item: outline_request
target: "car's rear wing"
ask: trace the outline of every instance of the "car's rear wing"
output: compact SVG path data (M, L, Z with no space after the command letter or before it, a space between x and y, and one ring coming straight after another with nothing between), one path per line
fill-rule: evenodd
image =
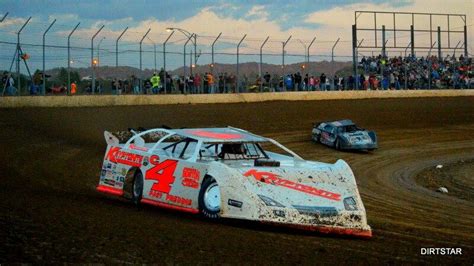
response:
M104 131L104 137L106 141L107 145L116 146L118 146L120 142L118 138L115 135L108 131Z

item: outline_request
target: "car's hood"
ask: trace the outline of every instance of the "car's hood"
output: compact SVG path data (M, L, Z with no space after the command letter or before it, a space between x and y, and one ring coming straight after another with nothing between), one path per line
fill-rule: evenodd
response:
M342 202L344 198L351 196L358 196L357 188L353 174L348 165L344 161L340 160L335 164L326 164L307 162L300 162L291 167L245 167L236 169L244 178L244 184L247 190L255 194L269 197L283 205L300 206L313 206L342 207Z
M367 131L357 131L353 132L343 133L342 136L352 143L362 144L371 143L372 141L372 140Z

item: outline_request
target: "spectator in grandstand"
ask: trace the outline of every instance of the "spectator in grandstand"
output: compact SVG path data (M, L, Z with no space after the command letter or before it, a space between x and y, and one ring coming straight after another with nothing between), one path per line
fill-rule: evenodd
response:
M14 86L15 83L13 78L11 74L7 72L7 74L5 80L5 84L7 95L11 96L16 95L16 88Z
M207 73L207 80L209 88L209 93L215 93L215 85L214 78L212 74L213 73Z
M194 84L195 93L201 93L201 76L197 73L196 73L193 80Z
M134 75L132 75L131 78L131 84L133 88L133 93L136 94L140 94L140 88L139 79Z
M191 75L186 78L187 85L187 89L186 93L190 93L194 94L195 93L194 82L194 77Z
M327 77L326 77L325 73L322 73L320 76L319 81L320 79L320 90L326 90L326 81Z
M267 71L264 76L265 83L264 86L270 86L270 82L271 76Z
M152 85L152 90L153 94L158 94L159 89L160 85L160 77L156 74L158 73L154 73L152 77L151 76L150 81Z
M209 87L208 78L208 74L206 71L203 77L203 85L204 93L207 93L205 94L209 93Z

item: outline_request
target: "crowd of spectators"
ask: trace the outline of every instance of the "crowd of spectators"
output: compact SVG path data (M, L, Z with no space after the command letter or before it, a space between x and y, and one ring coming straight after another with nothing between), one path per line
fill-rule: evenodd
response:
M366 89L435 89L445 88L460 89L474 88L474 84L472 68L473 65L472 58L467 58L462 55L458 58L453 55L440 58L434 55L430 56L417 58L410 56L405 58L399 57L394 57L388 58L380 55L376 57L363 57L359 63L358 67L364 75L360 77L359 84L359 88Z
M126 79L113 79L110 83L110 91L114 94L150 94L173 93L192 94L205 93L263 92L268 91L278 92L283 91L363 90L437 89L445 88L454 89L467 89L474 88L473 63L471 58L467 58L462 55L458 57L448 55L440 59L433 55L419 58L410 56L406 57L386 57L379 56L362 57L357 66L358 72L356 76L350 75L344 75L339 72L330 77L323 73L317 75L307 73L303 74L299 72L282 76L266 72L261 77L257 75L253 78L243 75L238 79L234 74L225 72L215 73L195 73L187 76L171 75L163 70L149 78L142 80L133 75ZM9 73L5 72L2 79L2 86L7 95L14 95L16 91L14 81ZM95 92L103 93L103 85L99 80L96 85ZM92 93L91 84L82 89L86 93ZM61 94L67 90L63 84L64 90L60 90ZM314 73L319 72L315 68ZM50 91L55 92L52 87Z

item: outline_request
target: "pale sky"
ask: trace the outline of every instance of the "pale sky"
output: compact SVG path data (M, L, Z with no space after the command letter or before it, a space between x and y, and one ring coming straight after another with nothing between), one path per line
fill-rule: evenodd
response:
M41 44L42 34L52 20L57 19L56 23L48 34L47 45L66 46L66 37L77 22L82 22L71 39L71 45L75 47L90 47L90 39L100 26L106 25L96 38L97 44L100 40L102 52L101 65L115 65L115 41L125 27L129 27L120 42L120 63L137 67L138 42L150 27L150 33L144 41L145 58L144 67L153 68L153 42L161 52L161 44L168 36L167 27L178 27L198 35L198 48L203 54L198 63L205 64L210 63L210 45L216 36L222 31L222 36L216 44L216 52L222 53L216 57L216 62L231 63L235 62L236 44L243 35L248 34L241 47L241 53L258 54L263 40L269 35L269 41L264 48L264 53L275 54L281 53L282 46L281 42L292 36L286 48L289 63L303 61L304 48L316 36L316 40L311 49L311 60L328 60L334 42L340 37L340 43L335 47L336 60L351 61L351 26L354 22L354 10L420 12L462 14L467 15L468 37L468 50L472 54L473 40L473 16L474 2L469 0L364 1L261 1L181 1L111 0L100 1L14 0L0 0L0 15L10 12L8 16L0 25L0 42L16 42L16 33L23 23L30 15L32 19L22 33L22 41L29 44ZM1 69L8 69L15 47L3 43L0 57ZM182 53L185 36L177 31L170 40L168 51ZM58 48L49 53L48 67L64 63L64 49ZM87 66L89 62L87 52L76 48L74 55L78 66ZM30 62L35 65L41 62L41 47L30 46L28 50L33 57ZM182 63L182 55L176 54L167 58L170 68L179 67ZM464 23L459 16L451 16L450 21L450 29L461 30ZM377 18L378 27L384 24L390 29L393 24L392 15L381 16ZM433 17L433 29L440 25L443 30L447 28L446 17ZM409 28L411 17L397 17L397 28ZM406 46L409 42L409 33L400 33L397 37L397 45ZM420 17L415 20L415 27L429 29L429 19ZM363 45L368 45L374 42L374 34L360 34L358 40L364 39ZM429 46L429 34L419 34L416 38L418 44ZM373 23L373 16L361 15L358 22L362 26L365 22L368 27ZM451 34L451 46L454 47L460 40L463 44L462 34ZM281 56L265 56L265 61L279 64ZM244 54L240 62L257 61L258 57ZM393 44L393 34L387 32L388 45ZM442 43L447 44L447 35L442 35ZM161 66L162 57L159 53L158 60Z

